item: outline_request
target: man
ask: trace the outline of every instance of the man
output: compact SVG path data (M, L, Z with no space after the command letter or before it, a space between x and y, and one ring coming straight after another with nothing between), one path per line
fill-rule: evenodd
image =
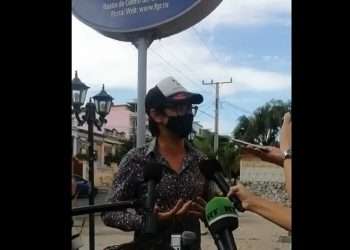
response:
M124 157L119 166L119 171L113 182L113 190L112 197L108 200L112 202L144 198L147 191L143 178L143 167L150 162L164 164L161 182L156 186L155 194L157 198L155 211L159 223L159 234L152 241L152 248L161 250L163 244L170 246L171 234L180 234L184 231L192 231L196 233L198 239L194 249L200 249L200 226L199 219L203 216L205 203L204 199L208 199L208 184L198 168L198 163L207 157L188 143L186 139L192 131L193 118L198 108L193 104L200 104L203 100L202 95L188 92L183 86L172 77L167 77L161 81L153 88L148 91L145 100L145 107L149 120L149 128L154 140L142 147L130 150ZM125 231L135 231L134 236L135 242L139 242L142 237L142 230L144 219L142 209L130 209L123 211L106 212L102 214L102 219L107 226L115 227Z
M243 207L247 210L260 215L272 222L291 232L292 231L291 208L283 206L282 204L259 197L248 191L242 184L238 184L235 186L231 187L230 191L227 196L230 196L234 194L241 200ZM290 202L292 201L291 184L291 147L292 143L291 138L291 126L292 126L290 113L286 113L284 116L283 123L280 133L280 148L270 147L266 147L267 152L256 150L250 147L247 151L259 156L264 160L275 163L283 167L284 171L286 186Z

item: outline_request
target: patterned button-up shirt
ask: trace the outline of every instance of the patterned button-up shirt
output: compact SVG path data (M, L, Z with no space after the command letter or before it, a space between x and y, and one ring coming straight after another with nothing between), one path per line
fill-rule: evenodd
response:
M195 200L198 195L208 201L209 195L209 185L205 178L201 173L199 169L198 164L201 160L206 159L205 155L193 147L187 142L185 142L186 153L183 161L183 165L179 174L170 168L169 164L163 156L158 152L156 138L144 146L130 150L124 157L119 166L119 170L113 181L112 194L108 201L113 202L138 199L144 199L147 192L147 187L143 177L143 168L149 162L163 163L164 167L160 183L155 187L156 205L163 211L167 211L174 207L177 201L181 198L185 201ZM135 231L135 239L141 231L143 223L143 211L140 207L139 209L129 209L122 211L114 211L101 213L105 225L118 228L125 231ZM180 234L184 231L194 231L199 239L197 249L200 249L200 225L198 219L189 215L180 221L173 221L163 226L158 236L163 240L170 241L170 235L176 233Z

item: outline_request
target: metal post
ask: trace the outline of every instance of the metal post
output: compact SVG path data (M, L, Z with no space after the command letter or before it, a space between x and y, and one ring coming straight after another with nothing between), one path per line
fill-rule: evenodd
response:
M95 104L90 101L86 106L86 115L88 127L88 136L89 148L88 152L89 166L89 179L91 187L91 191L89 197L89 205L94 205L94 141L93 134L95 118ZM89 217L89 244L90 250L94 250L95 248L95 227L94 214L90 214Z
M216 158L217 160L218 158L218 146L219 140L218 133L218 129L219 111L219 84L216 84L216 91L215 108L215 129L214 146L214 151Z
M153 40L142 37L136 40L133 44L137 47L138 51L138 91L137 114L137 127L136 146L138 147L142 146L145 142L145 134L146 130L145 117L145 99L147 83L147 49Z

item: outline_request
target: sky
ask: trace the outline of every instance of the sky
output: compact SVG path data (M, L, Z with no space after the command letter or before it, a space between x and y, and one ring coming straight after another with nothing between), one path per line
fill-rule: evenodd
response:
M251 115L254 110L272 99L278 99L286 101L291 99L291 0L223 0L221 4L208 16L200 22L184 31L166 38L154 41L148 49L147 68L147 91L166 76L172 76L190 91L197 92L203 95L204 99L195 118L204 127L214 131L215 99L215 85L203 85L201 81L228 82L232 77L232 83L220 84L219 127L219 134L230 135L237 124L238 118L243 115ZM103 83L106 90L114 99L114 104L121 104L137 99L137 49L130 43L111 39L102 35L79 21L72 14L72 79L76 69L80 79L89 86L88 96L94 95L100 91Z

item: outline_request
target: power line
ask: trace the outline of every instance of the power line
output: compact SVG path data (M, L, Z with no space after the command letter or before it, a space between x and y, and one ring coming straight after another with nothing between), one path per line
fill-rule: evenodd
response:
M190 71L195 74L196 74L197 78L197 80L200 79L199 75L190 67L179 59L179 57L175 55L175 54L170 51L172 50L167 50L167 53L171 54L172 57L177 59L185 68L186 69ZM162 50L165 50L165 47L160 41L159 44L161 46ZM201 80L197 81L200 82L201 82Z
M231 109L237 117L238 116L241 114L237 113L238 112L234 109ZM220 101L221 104L223 104L225 103ZM225 106L227 107L226 104ZM224 107L223 106L223 108L224 108Z
M230 105L232 107L238 110L239 110L244 113L251 115L252 113L252 112L245 109L241 107L226 100L222 100L222 102L223 102Z
M171 64L162 56L156 52L152 49L150 50L155 54L161 59L170 67L174 69L187 79L193 84L197 84L197 83L190 78L186 75L180 70ZM210 93L204 89L205 88L200 87L202 90L208 94L213 94L211 93ZM202 86L199 83L198 84L198 86Z
M156 52L152 49L150 49L152 53L154 53L156 55L163 61L171 68L178 72L179 74L183 76L193 84L195 84L201 88L202 90L203 91L208 94L211 99L212 97L211 98L212 93L209 92L203 88L201 86L199 83L197 83L190 78L180 70L179 69L175 67L171 64L162 56Z
M207 72L204 72L202 71L200 72L200 75L203 75L203 73L207 73ZM194 70L193 69L191 70L192 72L196 72L197 73L197 71ZM190 67L186 66L186 68L190 68ZM203 78L200 76L199 79ZM170 54L175 55L173 53ZM173 56L178 58L177 56ZM198 73L197 76L199 76ZM208 78L207 76L206 78ZM186 59L188 59L186 58ZM178 39L179 40L179 39ZM207 75L208 76L208 75ZM201 80L200 80L201 81ZM214 88L214 87L213 88Z
M203 110L204 108L206 110L211 109L212 111L212 107L213 108L211 103L204 103L206 104L201 104L200 108Z
M198 110L198 111L208 116L213 119L214 119L216 118L212 115L206 112L199 109Z
M220 65L220 61L219 60L215 55L209 48L199 34L199 32L194 28L196 27L192 27L192 28L194 31L196 35L199 40L209 52L219 65ZM225 72L229 77L230 73L227 70L221 67L219 68L223 70L223 72Z
M165 69L166 72L170 74L168 75L172 75L174 73L172 73L168 70L169 69L165 67L164 64L161 64L163 69ZM152 50L151 48L151 51L155 54ZM157 56L160 58L160 57L158 54ZM161 57L161 59L162 59L162 58ZM164 61L164 60L163 59L163 61Z

